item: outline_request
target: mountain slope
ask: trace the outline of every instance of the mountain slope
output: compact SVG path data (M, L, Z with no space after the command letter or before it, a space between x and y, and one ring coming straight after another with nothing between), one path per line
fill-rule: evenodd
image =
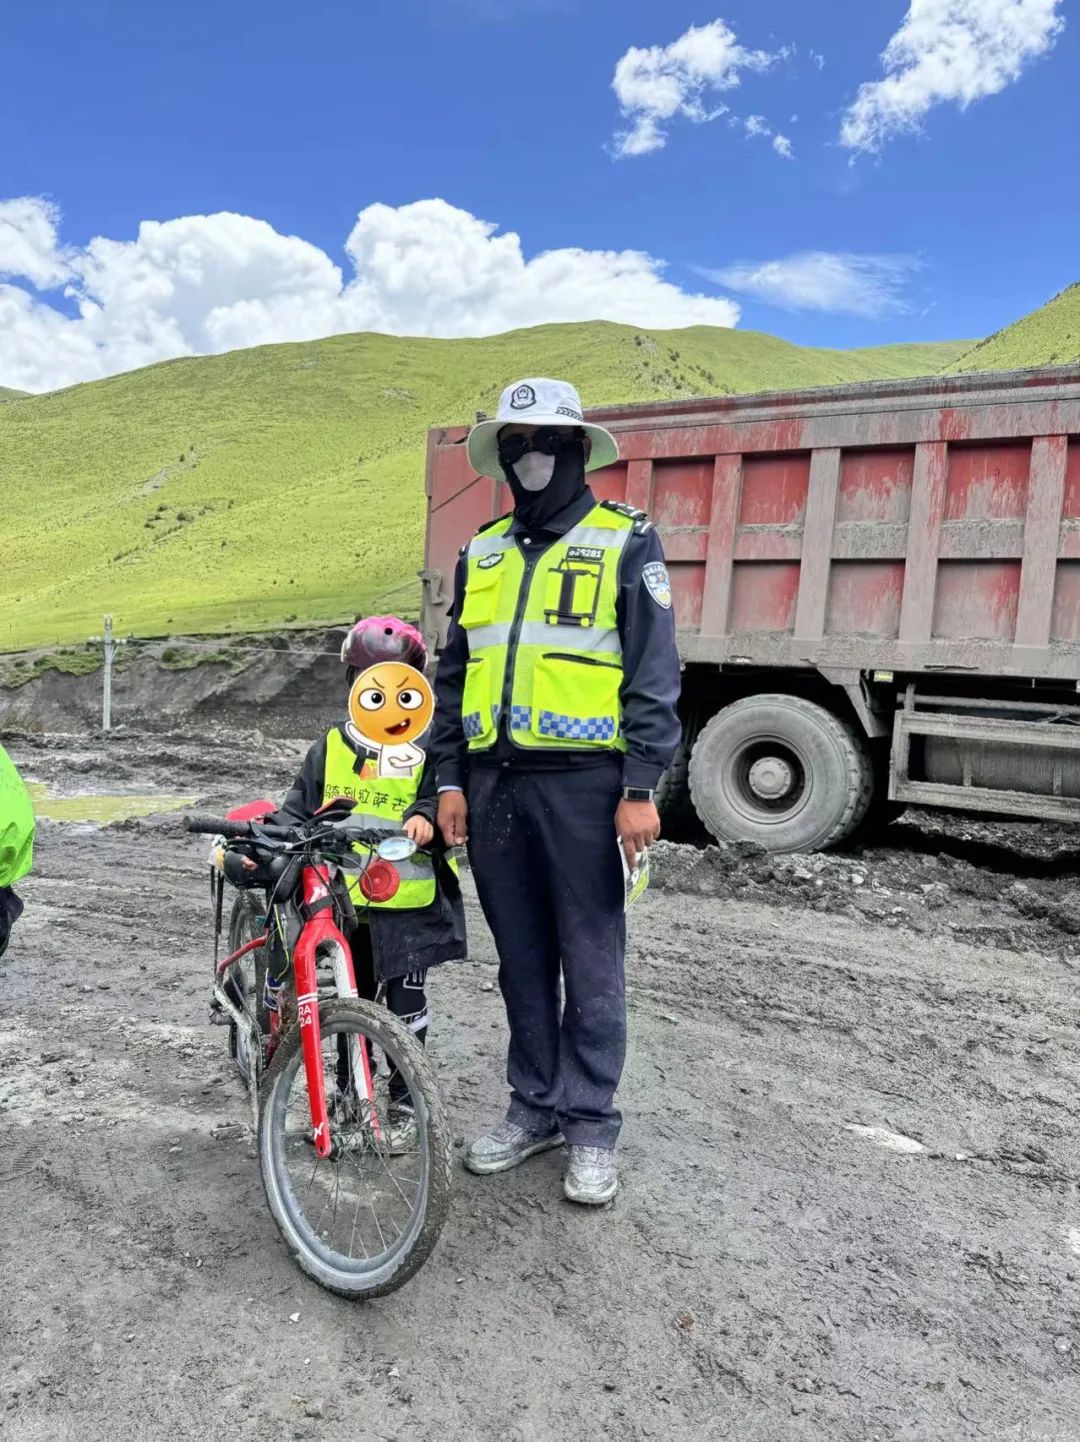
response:
M545 326L489 339L446 341L357 334L180 360L0 407L0 448L12 497L4 502L5 564L0 570L0 650L83 638L100 630L101 613L111 611L120 634L234 630L341 619L375 603L415 611L422 554L425 434L431 424L469 422L477 409L492 410L502 385L524 374L563 374L578 382L587 405L863 380L939 370L963 345L896 347L850 352L804 349L764 334L704 328L651 333L609 323Z
M24 392L0 386L0 403L22 398L27 394Z
M949 374L978 370L1021 369L1080 361L1080 282L1064 290L1045 305L969 349L946 367Z

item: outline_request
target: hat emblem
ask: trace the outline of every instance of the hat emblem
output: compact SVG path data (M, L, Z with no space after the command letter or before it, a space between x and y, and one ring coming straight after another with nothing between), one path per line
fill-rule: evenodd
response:
M527 384L520 384L513 392L510 399L511 409L518 410L528 409L536 405L536 393L534 388Z

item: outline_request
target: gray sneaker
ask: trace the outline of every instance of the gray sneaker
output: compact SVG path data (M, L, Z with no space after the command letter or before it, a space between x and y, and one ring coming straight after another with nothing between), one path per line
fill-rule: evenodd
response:
M564 1181L564 1193L567 1199L573 1202L589 1205L604 1205L615 1197L618 1187L618 1180L614 1148L571 1145L568 1149L568 1163Z
M485 1175L512 1169L536 1154L563 1145L564 1138L557 1128L541 1135L506 1119L471 1145L464 1158L464 1166L474 1174Z

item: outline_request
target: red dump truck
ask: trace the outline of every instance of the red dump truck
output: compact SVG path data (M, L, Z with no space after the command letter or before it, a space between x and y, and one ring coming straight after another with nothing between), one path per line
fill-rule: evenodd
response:
M627 502L650 513L669 560L683 663L683 745L662 789L667 810L691 801L702 821L720 839L752 839L775 851L819 850L912 804L1035 818L1080 818L1080 369L1069 367L615 407L589 413L619 438L621 461L591 477L598 498ZM444 639L456 555L477 526L509 510L508 489L469 470L462 428L438 428L429 435L423 625L435 647Z

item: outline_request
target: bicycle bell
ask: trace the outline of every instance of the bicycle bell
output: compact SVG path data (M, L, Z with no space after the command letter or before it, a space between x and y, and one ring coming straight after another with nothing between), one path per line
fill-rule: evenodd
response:
M376 852L380 859L393 863L398 863L408 860L413 856L417 849L416 843L406 835L397 835L385 839L378 844Z

